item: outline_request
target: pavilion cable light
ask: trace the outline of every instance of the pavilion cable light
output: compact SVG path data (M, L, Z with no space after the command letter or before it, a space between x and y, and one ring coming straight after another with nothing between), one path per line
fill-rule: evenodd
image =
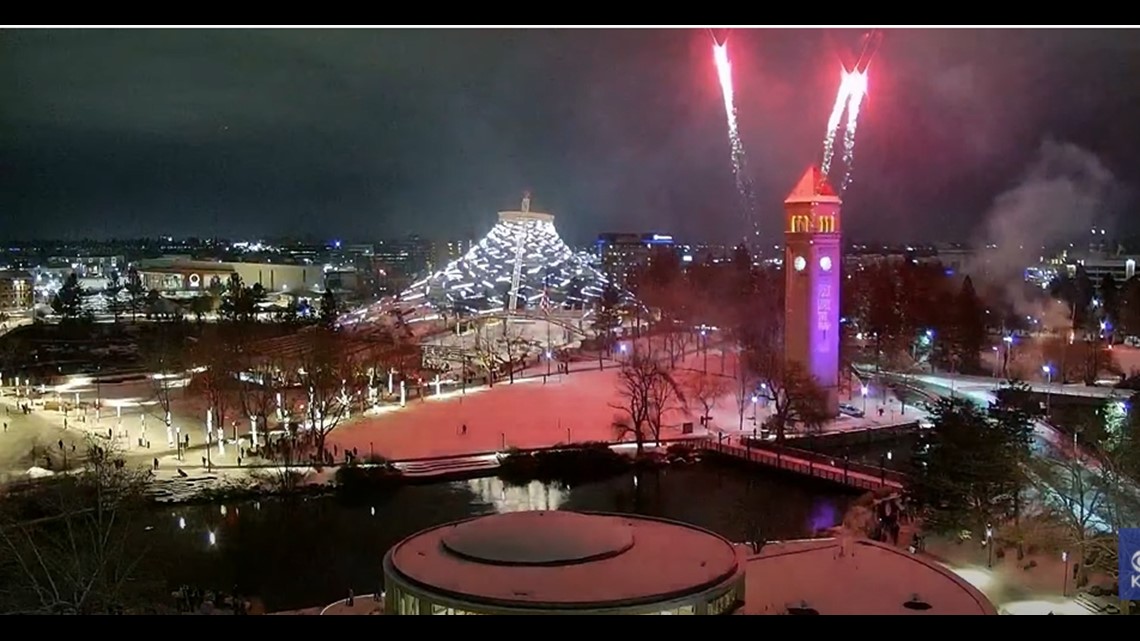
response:
M358 311L345 321L350 324L392 313L395 308L406 323L437 320L446 315L482 315L529 310L540 313L544 304L553 310L590 309L610 282L587 255L573 251L560 237L554 225L554 215L530 211L530 198L526 196L519 211L500 211L498 221L488 234L460 258L449 263L446 267L411 285L394 300L388 300Z

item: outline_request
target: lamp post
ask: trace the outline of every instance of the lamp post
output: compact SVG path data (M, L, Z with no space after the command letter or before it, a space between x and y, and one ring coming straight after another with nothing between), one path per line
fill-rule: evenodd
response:
M992 569L993 561L993 530L991 524L987 524L985 530L985 542L988 549L988 556L987 567Z
M702 343L704 365L703 366L705 375L708 371L708 352L707 331L702 328L700 332L701 339Z
M1051 365L1047 364L1042 366L1042 372L1047 376L1046 399L1046 415L1051 416L1051 393L1052 371Z
M1067 551L1062 551L1061 556L1063 564L1063 590L1062 595L1067 597L1067 593L1069 569L1069 556Z
M1002 363L1002 377L1008 377L1008 364L1010 359L1011 349L1014 341L1013 337L1008 335L1003 337L1003 342L1005 346Z
M993 377L996 378L998 377L999 351L999 349L997 346L993 346L994 357L993 372Z
M862 411L865 417L866 409L866 405L869 389L867 385L861 385L862 407Z

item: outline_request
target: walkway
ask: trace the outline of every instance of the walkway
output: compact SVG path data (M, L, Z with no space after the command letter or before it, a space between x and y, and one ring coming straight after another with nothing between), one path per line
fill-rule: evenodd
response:
M806 451L774 446L770 449L744 446L708 440L702 443L703 449L734 458L830 481L854 488L865 490L876 490L884 488L903 489L905 476L895 471L851 462L838 461L834 458Z

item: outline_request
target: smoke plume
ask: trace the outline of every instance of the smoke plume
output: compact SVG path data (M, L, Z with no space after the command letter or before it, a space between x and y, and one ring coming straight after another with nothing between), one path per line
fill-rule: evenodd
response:
M1068 322L1066 311L1039 301L1030 301L1026 294L1024 271L1027 266L1034 264L1047 248L1087 238L1091 227L1108 215L1121 191L1114 175L1095 154L1074 144L1046 140L1016 186L997 196L976 237L975 248L979 251L965 272L982 278L1012 302L1016 311L1039 319L1049 327L1057 327Z

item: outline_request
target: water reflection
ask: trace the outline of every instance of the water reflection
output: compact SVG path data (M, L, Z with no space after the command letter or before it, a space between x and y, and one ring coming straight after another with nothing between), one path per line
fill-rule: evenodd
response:
M467 482L468 487L478 500L493 507L495 513L503 513L534 510L558 510L568 497L568 491L556 485L535 481L523 486L513 486L505 483L497 477L473 479Z
M699 525L736 541L805 537L839 522L851 497L831 487L796 478L703 463L691 466L625 476L572 488L534 483L520 487L506 485L496 478L399 488L351 505L332 498L202 505L157 511L146 535L151 545L143 562L145 571L172 590L183 584L228 591L236 587L246 595L258 596L269 611L306 607L342 598L351 587L358 595L379 590L383 554L402 538L425 528L481 514L541 509L558 509L635 513L672 519Z

